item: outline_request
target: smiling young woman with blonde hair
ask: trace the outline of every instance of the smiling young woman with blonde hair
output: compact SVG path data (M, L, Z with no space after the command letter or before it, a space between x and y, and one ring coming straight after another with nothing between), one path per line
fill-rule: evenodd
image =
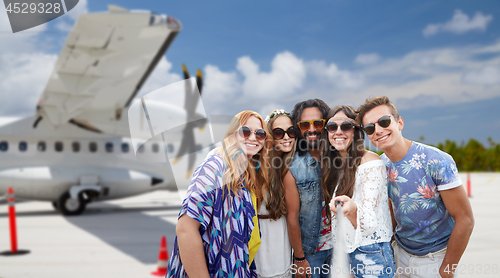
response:
M272 144L272 140L266 140L269 136L263 119L258 113L251 111L243 111L236 115L230 124L223 141L223 146L217 149L211 154L196 168L185 198L182 205L176 230L177 236L169 263L167 277L257 277L254 258L260 244L260 236L257 219L257 209L263 199L263 193L268 189L268 151Z

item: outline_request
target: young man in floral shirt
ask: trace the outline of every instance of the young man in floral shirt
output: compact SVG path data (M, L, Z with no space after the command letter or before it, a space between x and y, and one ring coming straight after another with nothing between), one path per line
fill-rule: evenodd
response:
M394 250L397 269L397 273L402 277L453 277L461 257L467 246L474 224L474 220L470 203L463 187L453 157L433 147L408 140L401 135L405 123L396 108L387 97L376 97L366 101L359 109L358 121L363 127L368 137L374 145L384 151L382 158L385 162L389 176L388 189L389 198L392 204L395 232Z

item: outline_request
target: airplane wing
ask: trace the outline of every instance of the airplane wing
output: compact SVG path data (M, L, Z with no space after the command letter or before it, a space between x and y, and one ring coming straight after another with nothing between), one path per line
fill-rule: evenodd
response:
M54 69L39 101L37 107L39 118L34 124L34 128L41 119L48 121L50 125L56 128L69 122L86 129L98 132L117 134L116 130L112 130L121 119L124 112L138 92L175 37L182 27L178 21L165 15L159 15L148 12L132 12L116 6L109 6L109 12L86 14L80 16L68 37L59 56Z

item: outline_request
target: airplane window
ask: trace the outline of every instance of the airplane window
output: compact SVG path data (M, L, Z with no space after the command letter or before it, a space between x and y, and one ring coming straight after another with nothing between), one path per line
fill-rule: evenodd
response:
M46 143L42 141L41 141L39 142L38 142L37 146L37 150L41 152L44 152L46 149Z
M127 153L129 152L129 144L127 143L122 143L121 146L122 152Z
M73 142L72 144L72 148L73 152L79 152L80 150L80 143L78 142Z
M28 146L28 145L25 141L21 141L20 143L19 141L19 151L23 152L27 150Z
M197 144L196 147L196 151L201 151L202 149L202 145L201 144Z
M158 153L159 151L159 145L156 143L155 142L152 146L152 150L154 153Z
M145 148L144 145L145 144L143 144L139 146L138 149L138 153L143 153Z
M8 150L8 142L4 141L3 141L1 142L0 143L0 151L5 152Z
M96 152L98 148L97 147L97 143L95 142L90 142L89 144L89 148L90 152Z
M106 152L110 153L113 152L114 146L112 142L107 142L105 145Z
M168 152L170 152L170 153L174 151L174 147L173 144L168 144L167 147Z
M55 142L55 150L58 152L62 152L63 150L63 143L59 141Z

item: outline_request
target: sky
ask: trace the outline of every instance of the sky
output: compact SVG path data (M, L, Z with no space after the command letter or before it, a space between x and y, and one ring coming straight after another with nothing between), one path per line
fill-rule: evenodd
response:
M171 16L180 21L183 28L140 92L140 96L180 80L182 75L181 64L185 63L193 74L198 67L202 70L205 80L202 96L202 103L208 115L220 114L233 115L243 110L254 110L265 116L275 109L280 108L290 111L296 103L311 98L320 98L333 107L342 104L350 104L356 108L369 97L386 95L396 104L405 122L403 133L407 138L433 144L450 140L466 143L472 137L486 144L488 136L500 143L500 18L500 0L471 1L318 1L236 1L232 0L198 1L117 0L113 1L80 0L79 4L69 13L46 24L18 33L12 34L4 7L0 7L0 116L26 116L34 114L36 104L43 91L59 53L79 14L106 11L109 3L129 9L146 10Z

